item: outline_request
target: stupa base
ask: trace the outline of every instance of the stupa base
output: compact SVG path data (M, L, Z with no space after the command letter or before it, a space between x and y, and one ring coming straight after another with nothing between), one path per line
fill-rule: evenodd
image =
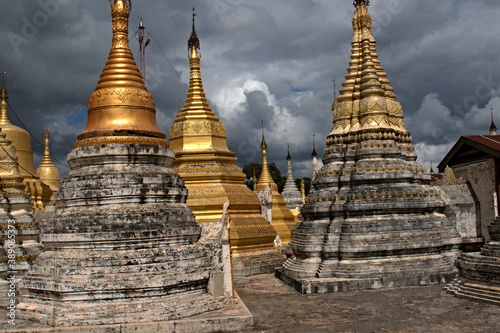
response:
M272 273L276 268L280 268L286 260L285 256L281 254L279 250L275 248L276 249L269 249L249 251L237 251L237 253L233 253L233 258L232 262L233 270L233 275L236 277L240 277Z
M212 311L201 314L174 320L136 323L117 324L109 325L77 326L67 327L53 327L30 321L20 320L16 320L14 325L6 323L0 324L0 331L6 331L18 333L50 332L105 333L109 333L118 332L122 333L131 332L163 332L167 333L216 332L237 332L246 330L253 327L253 316L238 296L236 296L234 305L220 310Z
M279 268L275 270L275 277L281 280L303 294L316 294L368 290L372 289L389 288L432 285L448 283L457 277L457 272L439 273L429 273L406 275L402 272L399 274L390 274L380 277L380 276L369 278L296 278L286 275L283 268Z

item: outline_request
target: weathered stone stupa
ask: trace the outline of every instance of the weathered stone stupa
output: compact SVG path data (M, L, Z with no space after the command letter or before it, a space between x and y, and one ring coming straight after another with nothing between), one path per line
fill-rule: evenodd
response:
M287 203L278 191L278 186L273 179L269 171L267 155L267 144L264 135L264 130L262 130L262 140L261 144L262 160L262 168L260 176L257 183L254 188L259 197L263 209L268 211L264 214L269 220L279 236L283 246L288 245L292 237L291 231L292 231L298 218L292 214L291 210L287 207Z
M284 258L274 244L276 233L271 225L260 214L258 197L244 184L245 176L241 168L236 165L237 159L234 152L230 151L227 146L225 128L211 109L205 96L200 69L200 43L195 28L193 15L193 24L192 33L188 42L190 73L189 91L185 105L179 112L170 129L170 145L176 156L173 168L184 180L189 193L187 203L192 210L198 223L219 222L222 216L224 203L229 200L230 239L233 258L233 268L235 275L249 275L270 272L276 267L282 265Z
M18 309L19 318L56 326L72 326L160 322L194 315L222 308L235 302L226 292L217 297L209 293L208 285L215 270L213 261L204 244L199 243L201 229L186 204L187 192L182 180L171 168L174 155L156 124L154 100L146 88L129 46L128 26L131 4L123 0L114 0L111 4L113 23L112 48L96 88L90 97L87 126L67 157L72 170L60 185L53 214L47 214L41 225L43 232L42 240L46 249L37 262L29 271L23 282L24 291ZM141 326L143 331L160 330L162 323L151 327Z
M287 207L293 211L298 208L299 210L303 205L301 194L297 186L293 177L292 164L291 159L291 155L288 146L287 161L287 179L283 190L281 194L284 199L287 203Z
M355 0L354 30L350 65L340 95L333 104L334 119L332 130L327 139L323 160L324 165L316 175L312 189L301 212L304 220L298 223L294 231L291 246L295 255L284 264L284 271L277 271L277 275L303 293L318 293L386 287L425 285L450 281L457 275L452 263L461 240L450 220L442 213L445 205L437 188L430 185L430 178L425 169L416 162L416 157L410 134L405 130L402 109L379 62L374 39L371 32L372 20L367 10L368 0Z
M18 159L16 150L4 132L0 130L0 228L1 232L0 263L0 304L9 306L11 300L18 301L19 284L29 268L42 252L43 248L39 241L40 231L31 213L33 203L29 193L25 190L26 186L18 168Z

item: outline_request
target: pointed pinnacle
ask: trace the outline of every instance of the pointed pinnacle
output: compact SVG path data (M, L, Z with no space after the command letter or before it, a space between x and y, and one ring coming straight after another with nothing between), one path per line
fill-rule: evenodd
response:
M9 97L5 84L5 77L6 73L7 72L3 71L2 84L0 90L0 99L3 100L7 100Z
M262 136L261 149L263 150L267 149L267 144L265 140L264 133L264 122L262 119L261 123L262 121Z

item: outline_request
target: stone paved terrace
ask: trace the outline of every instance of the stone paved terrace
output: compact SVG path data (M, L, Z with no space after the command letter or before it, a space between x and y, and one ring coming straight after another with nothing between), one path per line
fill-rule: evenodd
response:
M254 316L255 328L247 332L313 333L334 332L379 333L384 332L446 333L457 332L500 333L500 306L476 302L457 298L443 291L442 286L401 288L397 289L329 294L302 295L269 274L236 279L236 289L243 301Z
M275 278L272 274L267 274L236 279L236 290L254 316L255 327L243 332L304 333L341 332L372 333L392 332L427 333L461 332L500 333L500 307L495 305L480 303L454 297L442 291L442 286L404 288L385 290L328 294L302 295ZM0 313L3 323L7 313L3 308ZM4 330L6 325L0 325Z

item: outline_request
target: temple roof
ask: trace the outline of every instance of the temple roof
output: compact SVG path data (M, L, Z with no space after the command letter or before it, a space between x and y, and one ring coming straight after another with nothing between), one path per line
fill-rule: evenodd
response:
M456 166L491 157L499 159L500 157L500 135L478 135L474 136L462 136L448 153L438 166L440 172L444 172L446 166Z

